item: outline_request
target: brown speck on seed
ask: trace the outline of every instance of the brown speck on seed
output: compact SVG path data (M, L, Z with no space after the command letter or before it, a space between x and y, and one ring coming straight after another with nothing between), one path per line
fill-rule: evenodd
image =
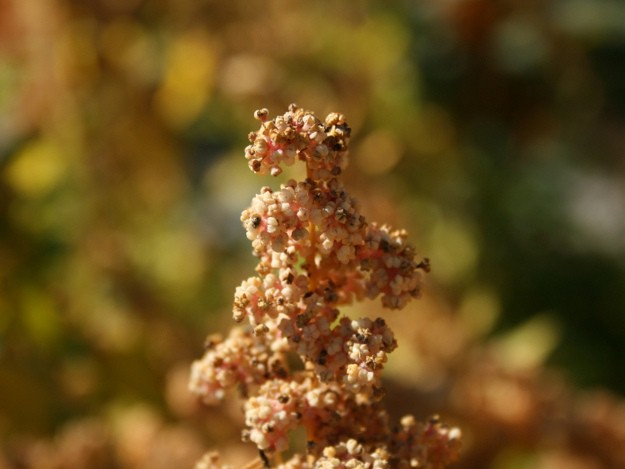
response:
M268 115L268 109L264 108L257 110L254 113L254 118L258 120L265 121Z

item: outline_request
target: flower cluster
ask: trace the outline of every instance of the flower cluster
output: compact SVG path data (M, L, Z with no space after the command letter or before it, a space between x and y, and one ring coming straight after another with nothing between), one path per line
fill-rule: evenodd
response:
M220 401L228 388L237 387L246 391L244 438L256 444L268 466L269 458L288 449L289 433L300 425L307 430L307 459L298 456L279 467L353 468L443 467L458 455L459 432L434 423L419 427L410 416L403 420L401 430L391 432L382 404L381 372L389 354L398 344L383 318L351 319L341 315L338 307L366 298L381 298L382 307L400 309L420 294L422 275L430 269L427 259L418 259L403 230L367 223L356 200L347 193L339 176L346 170L350 128L341 114L332 113L322 122L313 113L292 105L284 115L269 120L266 108L255 112L255 118L261 121L260 130L250 133L245 155L251 170L259 174L281 175L282 167L302 160L308 173L304 181L289 180L276 190L264 186L240 218L258 261L256 275L245 280L235 290L233 315L236 322L248 321L248 329L237 329L225 340L211 340L204 357L193 364L190 388L206 402ZM292 372L287 365L289 354L298 355L304 369Z

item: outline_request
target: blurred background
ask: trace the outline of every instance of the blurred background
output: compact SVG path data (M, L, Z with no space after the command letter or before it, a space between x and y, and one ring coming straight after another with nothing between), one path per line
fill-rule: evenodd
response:
M255 262L238 217L261 186L280 182L252 175L242 155L248 132L258 127L251 114L260 106L280 115L292 101L323 116L330 111L343 112L354 130L346 186L361 201L366 218L407 228L416 247L433 262L424 297L402 312L383 313L397 332L400 347L391 357L386 376L396 415L410 411L422 420L435 412L464 431L464 457L456 468L584 468L625 467L625 223L625 3L612 0L417 0L332 2L172 0L0 0L0 468L154 468L191 467L205 450L218 446L235 467L254 457L253 447L239 445L240 405L235 399L216 409L203 408L185 389L190 363L201 356L205 335L230 329L233 288L252 273ZM352 307L359 316L380 314L378 303Z

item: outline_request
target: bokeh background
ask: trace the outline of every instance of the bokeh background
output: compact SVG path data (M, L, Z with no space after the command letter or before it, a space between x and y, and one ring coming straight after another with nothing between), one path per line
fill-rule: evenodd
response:
M425 0L314 2L278 0L0 0L0 468L157 468L190 467L207 448L219 447L236 467L255 456L252 448L239 444L240 405L234 398L218 409L204 409L185 390L190 361L201 356L205 335L229 330L233 288L253 272L254 260L238 218L260 186L280 182L251 175L242 156L254 109L267 106L273 116L294 102L323 116L332 111L344 112L353 129L352 160L346 175L347 188L361 200L366 218L404 227L433 266L424 297L404 311L384 314L397 332L400 347L393 355L386 375L394 413L411 412L422 419L436 412L465 433L465 457L456 467L529 468L625 468L625 336L625 3L609 0ZM356 314L379 314L377 303L352 307Z

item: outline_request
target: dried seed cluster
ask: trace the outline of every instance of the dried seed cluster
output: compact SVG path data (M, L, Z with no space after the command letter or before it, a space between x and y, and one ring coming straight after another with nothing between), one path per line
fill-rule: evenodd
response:
M352 468L443 467L456 457L460 434L437 423L425 427L416 425L409 417L397 432L390 431L385 410L381 406L381 372L388 354L398 345L383 318L354 320L340 316L339 307L357 300L380 297L383 308L400 309L420 293L422 274L430 269L427 259L416 259L414 249L406 243L406 232L366 222L355 199L347 193L339 176L346 167L350 129L343 116L333 112L322 122L312 113L292 104L286 113L269 121L266 108L255 112L255 118L261 121L260 130L250 133L245 155L252 172L277 176L283 167L302 160L308 172L305 181L289 180L276 191L264 186L240 218L258 261L257 275L244 280L235 291L233 313L236 322L248 321L249 329L235 329L225 341L211 341L204 357L193 364L190 388L207 402L220 401L228 388L237 387L250 395L245 404L246 439L256 444L264 458L287 450L289 432L302 425L308 436L307 458L297 456L277 468ZM289 371L285 356L295 353L303 362L303 371Z
M220 401L225 395L227 389L235 387L245 391L249 385L259 385L271 377L286 377L287 373L283 355L265 340L241 328L233 328L227 339L223 340L218 336L210 337L206 345L206 351L202 359L194 361L191 369L190 390L202 397L205 403L212 404Z
M262 122L261 129L248 135L251 144L245 148L245 156L252 171L259 174L279 175L282 171L281 164L292 165L296 159L305 160L311 179L318 181L326 181L339 175L347 166L347 144L351 131L342 114L330 113L323 124L312 112L305 111L292 104L286 114L267 121L268 109L262 109L255 112L254 117Z

